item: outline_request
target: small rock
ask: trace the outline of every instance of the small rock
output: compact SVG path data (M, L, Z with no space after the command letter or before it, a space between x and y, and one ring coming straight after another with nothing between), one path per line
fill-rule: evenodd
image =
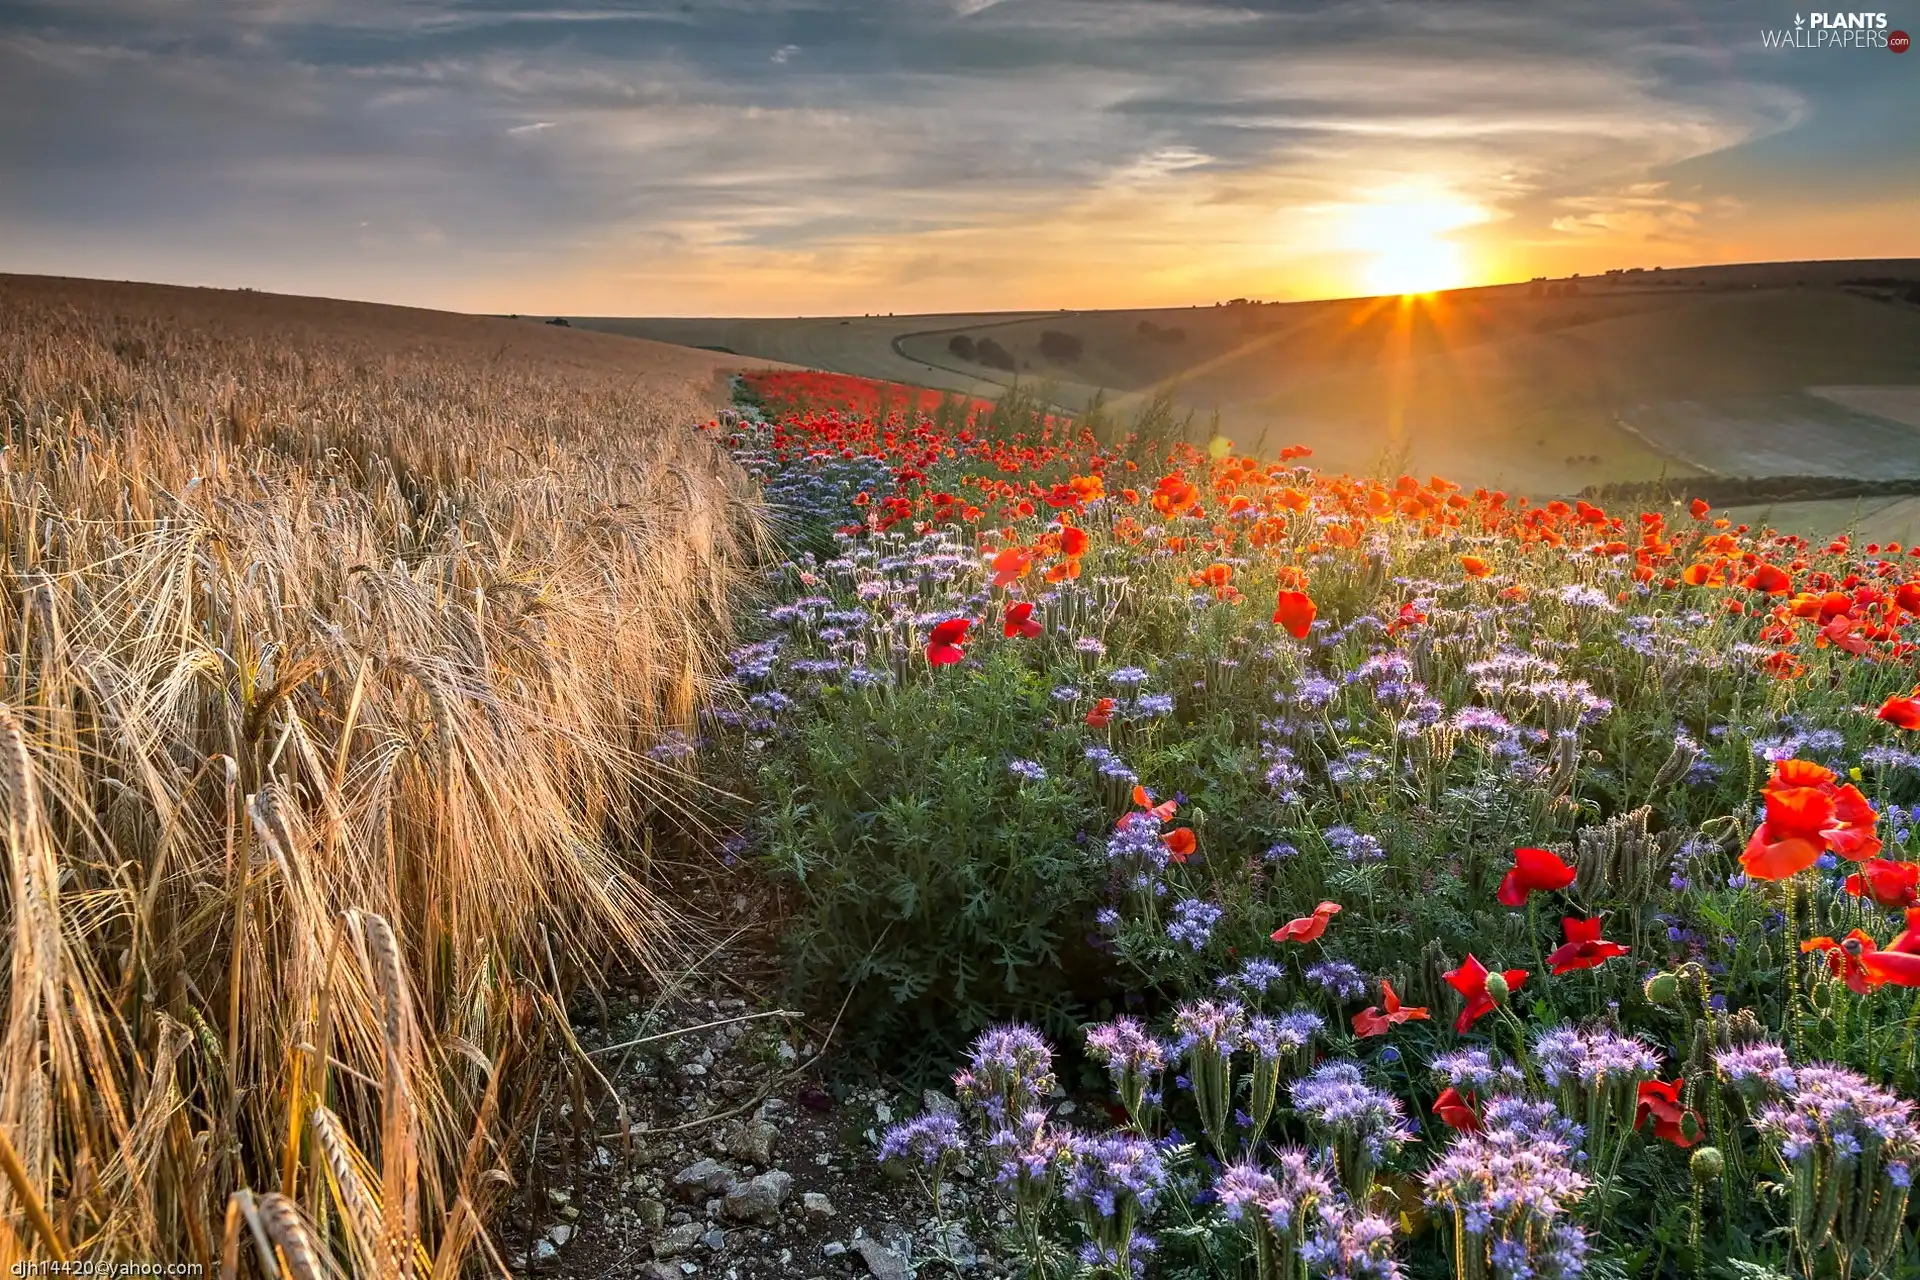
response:
M822 1252L825 1257L832 1258L841 1256L848 1252L848 1247L845 1243L838 1241L830 1241L823 1246Z
M549 1188L546 1193L549 1203L554 1206L564 1206L570 1202L570 1196L567 1191L557 1188Z
M802 1210L808 1217L825 1219L835 1215L835 1208L827 1195L819 1192L805 1192L802 1197Z
M904 1256L869 1237L856 1241L855 1245L876 1280L910 1280L911 1272Z
M531 1261L537 1264L552 1261L557 1257L557 1249L551 1240L542 1238L535 1241L531 1255Z
M674 1175L674 1183L683 1193L691 1195L697 1192L724 1192L734 1181L733 1172L711 1158L706 1158L682 1169Z
M672 1259L686 1252L699 1242L703 1229L700 1224L688 1223L673 1228L654 1242L653 1253L656 1259Z
M791 1175L783 1171L775 1170L760 1175L745 1183L737 1184L729 1190L724 1200L723 1211L728 1218L738 1221L754 1221L769 1224L778 1220L779 1209L789 1193L792 1183Z
M891 1123L894 1116L889 1105L884 1101L879 1101L874 1104L874 1113L876 1121L883 1125Z
M683 1280L683 1274L679 1267L667 1262L654 1261L643 1265L638 1274L640 1280Z
M725 1141L726 1151L737 1159L761 1166L767 1166L772 1162L774 1146L779 1136L779 1130L773 1125L763 1120L747 1124L738 1124L729 1129Z
M634 1210L639 1225L650 1232L658 1232L664 1228L666 1217L666 1207L660 1200L645 1197L636 1203Z
M701 1243L711 1251L717 1253L723 1250L726 1245L726 1233L722 1228L714 1227L701 1236Z
M566 1221L571 1222L576 1220L580 1215L580 1210L575 1206L569 1204L561 1208L559 1212L561 1218Z
M958 1105L955 1099L941 1091L929 1088L923 1091L922 1105L924 1111L930 1114L945 1114L952 1115L958 1113Z
M559 1224L550 1228L547 1234L555 1245L565 1245L573 1236L575 1229L571 1225Z

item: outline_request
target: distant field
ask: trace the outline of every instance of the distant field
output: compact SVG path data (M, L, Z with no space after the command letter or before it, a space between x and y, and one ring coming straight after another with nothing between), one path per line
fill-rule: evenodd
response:
M1721 508L1717 513L1739 523L1768 526L1822 540L1844 533L1852 533L1860 542L1897 542L1905 546L1920 545L1920 496L1785 503Z
M1752 476L1920 477L1920 432L1905 424L1853 410L1811 394L1785 394L1710 401L1676 401L1629 410L1623 417L1665 452L1704 471Z
M1456 291L1410 302L1392 298L1108 311L735 320L573 319L577 325L987 396L1018 379L1074 410L1102 391L1123 419L1157 392L1170 392L1199 436L1218 413L1221 430L1242 447L1266 454L1289 442L1310 445L1330 467L1410 469L1532 493L1570 493L1588 485L1705 471L1730 475L1920 475L1920 308L1865 280L1920 279L1920 260L1735 265Z
M1920 385L1850 386L1810 387L1809 392L1854 410L1920 429Z

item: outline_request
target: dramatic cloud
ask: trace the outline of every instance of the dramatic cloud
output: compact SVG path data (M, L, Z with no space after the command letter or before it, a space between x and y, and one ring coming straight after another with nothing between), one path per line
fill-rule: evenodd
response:
M556 10L492 0L14 0L0 10L0 268L191 280L477 307L642 313L869 310L1207 300L1225 293L1292 297L1365 287L1368 251L1342 232L1358 215L1445 239L1477 279L1587 269L1659 254L1667 261L1920 252L1920 153L1908 123L1920 91L1910 59L1870 53L1763 48L1759 29L1792 15L1697 14L1673 5L1216 4L1192 0L819 0L800 2L587 0ZM1848 243L1793 244L1794 225L1815 225Z

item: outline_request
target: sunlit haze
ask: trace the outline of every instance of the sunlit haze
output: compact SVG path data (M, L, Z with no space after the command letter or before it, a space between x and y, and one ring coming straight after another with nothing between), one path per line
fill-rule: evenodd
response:
M488 0L272 0L10 0L0 18L0 268L321 293L462 309L621 314L780 314L1160 305L1409 292L1627 266L1920 255L1920 54L1767 47L1762 31L1793 24L1784 4L1300 5L1162 0L785 0L684 3L584 0L563 9Z

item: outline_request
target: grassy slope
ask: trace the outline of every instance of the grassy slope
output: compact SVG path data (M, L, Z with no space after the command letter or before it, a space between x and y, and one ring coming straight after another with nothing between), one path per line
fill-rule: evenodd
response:
M1711 288L1589 283L1579 297L1535 298L1520 286L1460 291L1404 309L1397 300L1369 299L1275 305L1066 313L785 320L589 320L577 323L668 340L715 346L832 369L990 395L1015 376L959 360L946 349L953 333L992 337L1021 360L1020 379L1047 385L1055 401L1077 407L1100 387L1123 413L1166 386L1204 423L1216 408L1230 437L1256 451L1305 442L1333 468L1400 466L1533 492L1569 492L1590 484L1701 470L1869 474L1920 471L1920 444L1909 453L1901 425L1803 393L1805 387L1920 384L1920 309L1881 303L1832 287L1844 275L1912 271L1897 263L1764 265L1662 274L1709 283ZM1039 354L1039 336L1048 329L1071 333L1084 343L1081 359L1063 365ZM1177 344L1140 333L1141 322L1184 332Z

